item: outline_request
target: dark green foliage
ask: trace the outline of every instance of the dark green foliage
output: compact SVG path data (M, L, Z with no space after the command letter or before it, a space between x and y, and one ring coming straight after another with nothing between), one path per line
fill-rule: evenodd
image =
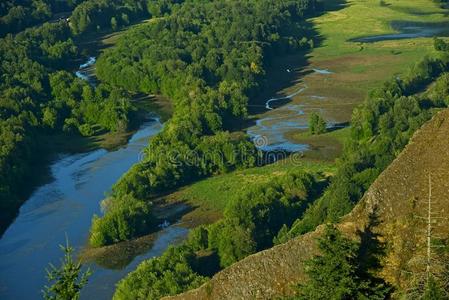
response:
M57 71L57 69L74 67L70 63L79 52L73 41L69 26L65 21L52 23L46 23L41 26L27 29L13 37L10 35L0 40L0 71L2 75L0 79L0 139L2 143L0 153L0 224L2 230L13 217L20 204L24 187L28 185L29 175L34 176L32 169L36 156L42 161L43 152L49 152L46 145L40 143L39 136L60 133L91 135L101 130L118 131L126 129L132 117L133 110L128 94L122 89L103 85L93 88L86 82L65 71Z
M66 246L60 246L64 254L64 258L61 262L61 266L58 268L51 264L50 265L50 269L47 269L47 279L53 285L49 286L45 286L43 293L44 299L51 300L74 300L79 299L81 289L87 284L88 278L91 274L89 269L85 272L81 272L82 266L80 262L74 262L72 256L74 250L67 242Z
M209 248L208 247L208 230L206 226L202 225L190 230L187 241L186 243L190 246L196 251Z
M113 196L118 203L121 197L129 194L140 201L147 201L154 196L206 176L254 166L258 154L252 142L245 135L228 133L247 116L247 101L258 89L264 74L264 68L275 55L298 50L300 42L310 33L300 24L306 14L314 12L315 0L290 1L286 0L276 2L265 1L187 1L177 6L175 1L158 1L160 11L154 7L154 2L149 7L153 15L161 15L171 10L171 14L147 24L132 29L120 39L115 47L104 52L97 62L97 74L102 81L131 91L165 95L173 101L175 109L173 116L165 125L163 131L150 142L145 159L129 171L114 187ZM165 4L174 4L172 9L165 8ZM239 232L243 238L246 233Z
M219 270L219 265L225 267L257 251L271 247L274 236L284 224L290 225L293 220L298 217L305 208L315 181L314 177L301 171L296 171L280 177L270 184L254 186L227 206L224 218L220 221L207 226L201 226L191 230L186 241L180 247L171 247L165 251L162 257L143 262L137 269L120 282L113 299L157 299L163 296L179 293L198 286L208 279L200 275L210 276Z
M323 222L334 222L350 211L377 177L404 148L415 131L432 116L433 109L447 105L447 75L443 74L437 81L436 85L427 93L419 96L410 96L419 91L443 72L449 70L449 59L443 54L440 59L432 59L426 58L411 69L410 75L403 79L396 79L386 82L384 86L371 92L365 103L353 111L351 139L345 149L342 157L338 162L338 170L324 196L311 206L303 217L295 222L288 235L290 237L310 231Z
M94 216L92 223L91 235L89 240L91 245L95 247L110 244L127 239L131 236L137 236L147 233L155 224L152 222L156 221L152 217L150 204L143 201L138 201L130 196L126 196L121 199L120 204L115 203L114 199L107 200L106 214L105 217L101 218Z
M445 73L437 79L435 83L431 88L430 92L429 93L429 99L434 103L439 106L449 106L449 73Z
M307 262L306 268L306 272L309 278L305 284L299 286L299 296L295 299L320 300L369 299L384 299L388 296L389 291L386 285L361 270L358 259L359 243L352 241L345 237L334 227L328 225L325 230L322 237L318 239L318 247L320 251L320 255L313 258Z
M257 185L252 187L233 202L228 203L225 211L223 220L208 227L208 248L217 252L221 265L225 267L255 252L271 247L273 243L273 239L285 224L289 226L306 208L315 179L309 174L301 172L293 172L265 185Z
M435 50L440 51L449 51L449 44L447 43L443 40L438 38L434 38L434 46Z
M159 299L164 296L173 295L177 294L186 290L196 288L205 282L206 278L201 276L194 272L191 266L195 264L196 259L195 254L190 247L186 246L175 247L170 246L161 257L155 258L145 261L134 271L128 274L126 278L121 280L117 285L116 291L113 298L114 300L137 299Z
M70 26L74 34L78 35L88 31L103 29L115 29L120 26L125 26L129 24L129 19L135 19L144 17L147 11L146 6L146 0L140 0L130 1L128 0L86 0L75 8L70 19Z
M3 0L0 4L0 37L4 36L8 33L16 33L26 28L49 20L55 14L61 12L66 12L71 10L79 3L83 0L73 0L69 1L59 0Z
M325 133L326 131L326 123L324 119L317 113L315 113L315 112L311 114L309 118L309 131L312 135Z
M426 285L424 293L420 299L427 300L444 300L448 299L448 297L447 293L444 288L439 285L437 280L431 276L430 275L427 285Z

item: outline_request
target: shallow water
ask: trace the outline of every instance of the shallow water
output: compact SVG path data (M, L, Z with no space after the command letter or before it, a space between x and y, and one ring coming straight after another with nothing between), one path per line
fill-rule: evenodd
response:
M257 148L263 151L274 152L280 151L291 152L303 152L309 150L309 145L305 144L297 143L288 139L285 135L289 132L297 130L306 130L308 127L308 118L305 111L308 108L304 105L293 104L289 103L293 98L298 97L307 89L307 85L303 84L295 91L286 96L268 99L265 104L266 109L270 111L265 116L257 120L254 125L247 129L247 133L253 140ZM316 74L326 76L334 73L326 69L312 69ZM307 97L318 101L327 99L325 97L316 95ZM333 126L328 124L329 127Z
M90 68L91 67L96 63L96 58L94 57L89 57L87 61L79 66L79 68L75 73L75 75L79 78L89 82L90 84L94 84L95 83L95 79Z

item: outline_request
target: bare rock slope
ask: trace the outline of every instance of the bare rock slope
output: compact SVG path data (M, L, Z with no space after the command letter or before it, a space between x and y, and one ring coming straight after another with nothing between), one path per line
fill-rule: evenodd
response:
M429 193L431 189L431 199L432 216L444 216L449 209L449 110L445 110L437 114L414 135L409 144L397 158L377 179L354 210L341 221L339 228L348 235L361 239L373 237L385 252L381 259L380 276L397 287L407 288L410 283L410 272L417 271L422 267L418 258L425 253L425 219L429 205ZM292 295L293 285L304 280L304 262L317 252L315 240L322 230L321 226L317 230L283 244L250 256L218 273L207 283L197 289L165 299L271 299L284 295ZM448 220L435 218L433 222L434 232L443 237L449 237Z

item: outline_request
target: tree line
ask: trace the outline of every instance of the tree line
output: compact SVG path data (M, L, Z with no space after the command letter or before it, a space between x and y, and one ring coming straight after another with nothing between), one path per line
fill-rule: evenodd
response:
M355 109L352 116L351 129L351 137L344 149L344 153L337 163L337 171L324 195L308 209L304 216L297 220L289 230L282 233L283 240L314 230L316 226L326 222L337 222L341 217L350 212L376 178L397 156L407 144L413 133L429 120L435 111L449 106L449 74L449 53L445 51L437 51L436 57L426 57L420 61L402 78L394 78L388 81L381 87L371 91L363 105ZM435 39L435 49L440 50L445 50L446 44L442 39ZM436 81L425 93L418 93L425 90L431 81Z
M94 87L67 71L76 68L80 53L69 24L64 20L27 29L15 35L10 34L0 40L0 71L2 75L0 79L0 138L2 142L0 150L0 223L2 231L16 214L24 195L22 193L30 178L36 160L51 150L39 140L41 136L62 133L89 136L105 131L125 131L133 119L135 109L130 101L130 94L125 89L107 84L100 84Z
M0 3L0 37L2 37L9 33L17 33L31 26L41 24L49 20L57 14L63 12L69 12L80 3L84 0L71 0L67 1L59 0L5 0Z
M168 16L130 30L120 39L115 47L104 52L97 61L97 75L103 82L135 92L165 95L173 101L175 110L171 119L166 123L162 132L150 141L143 161L133 167L115 184L108 208L104 217L94 217L91 233L91 245L100 246L135 237L140 233L130 229L133 222L146 223L151 229L151 215L133 214L133 205L151 207L151 198L159 194L202 177L246 167L253 166L258 154L253 144L245 135L228 133L247 117L248 98L256 94L262 81L266 67L272 58L278 55L309 48L313 37L309 28L303 23L305 16L318 10L315 0L290 1L290 0L277 1L186 1ZM199 164L189 164L181 154L175 162L170 160L176 154L196 153L202 158ZM218 161L210 156L223 158Z
M191 230L186 241L179 246L168 248L161 257L145 261L118 283L114 299L158 299L164 296L177 294L196 287L202 284L216 272L249 255L273 246L273 240L284 224L290 225L305 209L315 196L316 184L321 178L320 174L312 174L306 173L301 170L294 170L269 183L252 185L232 202L227 203L223 219L211 225L201 226Z

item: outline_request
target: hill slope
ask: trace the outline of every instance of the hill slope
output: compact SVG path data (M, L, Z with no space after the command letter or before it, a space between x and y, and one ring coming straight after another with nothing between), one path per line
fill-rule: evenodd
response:
M418 258L425 249L424 245L425 239L423 231L425 224L418 217L425 216L429 191L429 174L431 174L432 190L432 210L438 215L443 215L449 207L449 200L446 196L449 186L448 178L449 170L449 110L447 109L436 115L415 134L406 148L390 166L384 171L370 188L362 200L349 215L345 217L339 226L347 235L362 237L362 245L368 232L371 237L376 237L376 241L384 249L388 249L382 260L381 276L397 287L406 288L411 281L404 271L413 271L421 268ZM207 283L199 288L177 296L165 298L166 299L270 299L276 296L292 294L292 284L304 280L303 262L316 253L314 238L320 234L322 226L315 231L265 251L250 256L217 274ZM435 220L434 228L437 234L445 238L449 236L447 224Z

